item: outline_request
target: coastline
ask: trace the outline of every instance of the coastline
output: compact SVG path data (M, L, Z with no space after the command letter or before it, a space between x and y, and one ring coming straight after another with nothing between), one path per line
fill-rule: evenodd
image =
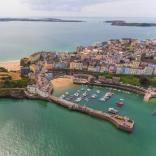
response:
M75 103L70 102L59 98L52 95L46 98L34 95L28 93L26 89L22 88L10 88L6 89L0 89L0 92L3 92L3 94L0 93L0 98L5 97L9 98L22 99L38 100L42 100L50 102L54 102L54 103L71 111L73 111L88 115L92 117L94 117L98 119L105 120L111 123L117 128L123 131L128 132L132 132L134 128L134 121L128 118L124 118L123 116L122 120L118 118L122 118L121 117L120 115L112 115L105 112L90 108L91 107L82 106Z
M3 67L9 71L19 71L20 69L20 60L10 60L6 61L0 61L0 67Z

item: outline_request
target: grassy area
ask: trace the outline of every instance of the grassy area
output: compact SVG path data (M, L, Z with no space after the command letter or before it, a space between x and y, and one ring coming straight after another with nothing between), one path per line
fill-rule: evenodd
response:
M149 86L156 87L156 76L139 76L131 75L113 74L107 73L98 74L101 76L105 76L106 78L119 77L120 77L120 81L126 84L129 84L137 86L143 86L147 87Z
M151 86L152 86L156 87L156 77L151 77L149 80Z
M25 88L29 82L29 79L27 78L23 78L19 80L14 80L6 81L4 82L2 87L5 88Z

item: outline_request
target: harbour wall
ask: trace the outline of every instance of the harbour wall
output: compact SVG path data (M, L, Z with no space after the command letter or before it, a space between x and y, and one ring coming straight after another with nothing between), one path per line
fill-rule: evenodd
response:
M46 98L31 94L30 93L25 90L27 89L21 88L1 88L0 91L0 97L14 98L19 99L27 99L38 100L42 100L57 103L55 104L59 104L58 105L68 109L69 110L78 112L89 115L89 116L104 120L108 121L114 125L119 129L128 132L132 132L134 127L134 124L132 120L131 121L132 123L130 124L128 123L129 126L128 127L125 123L125 121L116 119L115 117L116 115L111 114L98 110L93 109L89 107L84 106L59 98L52 95Z
M106 87L114 88L123 90L139 94L144 96L146 92L146 90L145 89L130 85L118 84L113 84L105 83L101 84L93 83L87 83L87 85L95 86ZM80 85L85 83L77 82L74 81L74 84L79 84Z

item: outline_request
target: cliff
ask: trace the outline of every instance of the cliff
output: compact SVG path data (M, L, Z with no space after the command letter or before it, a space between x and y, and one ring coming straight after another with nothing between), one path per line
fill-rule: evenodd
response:
M27 97L25 94L24 90L25 92L25 89L23 88L0 88L0 98L3 97L9 97L18 99L22 99Z

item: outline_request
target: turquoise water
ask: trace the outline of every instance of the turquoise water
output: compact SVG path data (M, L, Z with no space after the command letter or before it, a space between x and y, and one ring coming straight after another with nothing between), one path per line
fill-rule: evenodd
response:
M114 126L107 122L95 119L85 115L69 111L54 104L42 101L22 100L4 99L0 99L0 156L96 156L126 156L152 156L156 155L156 132L156 117L152 117L151 113L156 107L156 100L152 99L150 103L143 103L143 97L133 94L129 94L124 92L112 91L116 94L106 103L102 103L98 100L91 100L85 103L87 106L102 110L105 110L110 107L115 107L114 103L121 98L125 98L125 106L122 108L118 108L121 114L126 115L135 120L136 124L134 131L132 134L125 133L115 128ZM140 28L142 27L114 27L102 22L105 20L109 20L113 18L83 18L88 22L82 23L47 23L17 22L0 23L0 61L8 60L19 59L32 53L35 51L46 50L55 50L60 51L69 50L71 51L80 45L88 45L100 41L118 38L127 37L142 39L152 38L156 38L156 27ZM128 18L128 21L155 22L156 19L142 18ZM75 86L67 91L74 93L78 86ZM100 88L102 96L108 89ZM56 92L55 95L61 95L65 90L61 92ZM93 93L97 90L94 88L92 92ZM80 104L84 104L83 100Z
M43 101L3 99L0 99L0 155L3 156L9 155L10 156L27 156L31 155L36 156L93 156L102 156L104 155L109 156L136 156L140 155L145 156L152 156L156 155L156 132L155 134L156 126L156 117L151 117L151 113L156 107L156 102L144 103L142 98L144 97L113 90L114 95L108 102L104 103L99 102L98 98L104 94L109 90L106 88L95 88L90 92L94 93L98 89L102 90L99 96L96 100L90 100L86 105L97 109L104 110L111 106L115 107L114 103L121 98L124 98L125 102L125 106L121 108L118 108L121 114L126 115L135 120L136 123L135 128L133 133L129 134L119 130L108 122L100 120L81 114L75 112L71 112L54 104ZM80 86L74 86L68 90L72 95ZM67 90L62 90L61 92L55 92L55 95L59 96Z
M32 54L33 52L45 50L56 51L64 51L68 50L70 51L74 50L77 46L82 45L89 45L94 43L98 41L106 41L110 39L123 38L129 37L132 38L145 39L156 38L156 27L149 27L145 28L141 27L120 27L112 26L109 24L102 22L106 20L120 19L137 22L155 22L156 18L81 18L87 22L79 23L53 23L35 22L37 23L29 22L0 22L0 61L18 59L25 56Z

